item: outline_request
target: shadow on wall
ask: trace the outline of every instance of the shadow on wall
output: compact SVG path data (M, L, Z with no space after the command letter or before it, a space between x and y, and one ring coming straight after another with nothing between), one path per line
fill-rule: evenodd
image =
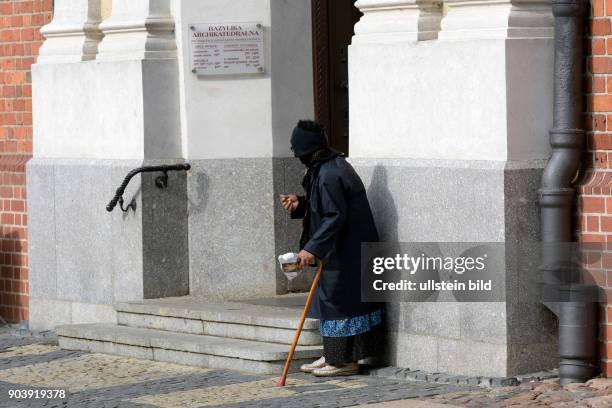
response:
M207 206L209 201L211 179L205 171L193 171L188 176L188 178L193 178L193 181L187 181L188 207L187 212L189 217L197 215L204 221ZM191 235L196 232L189 230L188 244L189 246L189 279L190 295L193 288L195 287L193 274L195 269L195 265L193 265L193 257L190 255L196 253L197 248L194 248L195 244ZM196 191L190 192L190 187ZM201 273L197 278L202 279ZM208 282L209 285L214 283L212 282Z
M399 238L398 231L398 214L396 205L395 205L393 196L388 186L388 182L387 169L379 164L373 168L372 179L367 191L379 234L381 242L397 242Z
M28 318L27 273L27 263L26 254L23 252L25 248L24 236L20 236L19 231L12 231L2 237L0 254L2 258L0 269L1 273L0 288L0 317L9 322L19 322Z
M195 183L190 183L195 186L195 194L189 195L189 213L198 214L203 214L206 209L210 187L210 179L208 175L204 172L198 172L190 176L196 178Z
M387 170L384 166L378 165L374 167L370 184L367 189L367 193L374 217L381 242L395 243L399 241L398 224L399 218L397 208L389 186ZM387 335L385 339L385 345L384 350L388 350L385 354L370 362L376 365L390 365L397 361L396 354L396 347L394 347L390 333L397 332L399 323L400 305L390 303L386 305L385 323Z

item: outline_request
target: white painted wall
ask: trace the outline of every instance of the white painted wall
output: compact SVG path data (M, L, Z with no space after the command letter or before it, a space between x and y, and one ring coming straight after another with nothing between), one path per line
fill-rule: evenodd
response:
M351 94L350 148L352 157L488 160L524 160L544 158L549 156L548 132L552 123L552 40L534 40L527 43L523 41L490 39L467 41L434 41L388 44L358 44L350 47L350 72Z
M34 157L43 158L139 159L167 159L180 158L182 154L181 147L176 62L128 60L103 62L91 61L76 63L33 65L33 89Z
M312 60L310 2L302 0L175 0L174 7L181 74L181 113L183 125L183 154L187 159L250 158L282 156L290 156L289 143L290 132L298 119L313 117ZM265 27L265 61L266 73L259 75L204 77L191 73L189 43L189 25L210 22L261 22Z
M115 0L112 14L98 26L100 18L100 2L91 0L83 4L74 0L60 0L62 13L41 30L47 37L44 45L45 51L32 68L33 98L34 156L38 158L135 159L174 159L182 157L178 70L174 32L174 21L170 12L170 0L133 0L127 5L121 0ZM156 22L151 33L151 18ZM80 31L74 29L80 26L89 27ZM92 30L99 34L89 38Z
M142 93L142 81L126 81L127 78L133 78L141 69L139 61L130 61L121 63L121 69L117 69L117 63L111 63L86 62L33 66L33 100L34 158L88 158L127 159L144 157L144 141L142 137L144 123Z
M432 30L419 23L414 25L412 34L399 41L394 40L396 13L403 7L410 11L410 1L397 0L391 4L367 0L359 0L358 4L366 14L356 28L357 34L349 51L350 93L350 149L352 157L470 160L527 160L548 158L550 152L548 133L552 125L553 63L552 15L550 6L540 1L447 1L449 10L442 20L438 39L416 41L421 35L418 30Z

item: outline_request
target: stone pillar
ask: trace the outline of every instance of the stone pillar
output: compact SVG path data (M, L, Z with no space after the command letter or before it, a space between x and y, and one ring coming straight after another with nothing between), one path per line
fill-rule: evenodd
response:
M167 189L158 189L153 180L161 174L150 173L135 177L124 195L127 204L134 198L137 210L124 213L117 207L113 213L106 212L105 207L128 172L137 167L152 164L168 164L183 161L180 118L179 73L170 0L114 0L111 16L98 27L105 34L97 55L92 51L83 52L82 58L51 58L57 38L50 36L44 46L49 50L33 68L34 156L28 165L28 187L30 234L31 325L33 329L48 329L63 323L115 321L112 303L154 297L188 295L187 199L185 174L171 173ZM84 11L76 5L90 4L90 15L100 16L100 1L58 1L57 18L48 26L83 27ZM81 43L87 44L86 35L82 34ZM80 10L71 15L67 10Z
M41 48L37 62L37 64L67 62L75 62L95 59L97 52L98 44L103 36L99 28L101 16L100 0L56 0L53 21L40 29L46 40Z
M407 303L392 305L390 313L393 341L391 363L414 369L472 375L505 376L551 368L556 365L556 323L551 313L538 305L517 303L516 277L518 261L514 255L519 242L539 242L537 196L541 172L549 154L548 133L552 121L553 25L550 1L480 1L449 1L436 39L415 41L415 35L404 35L393 41L397 17L388 11L390 1L359 1L364 16L349 51L351 160L364 179L383 240L417 242L505 242L507 250L505 270L507 301L495 303ZM378 34L367 34L365 27L376 19Z
M313 118L312 49L310 0L262 0L243 2L232 0L181 0L178 4L177 34L181 64L181 85L183 96L183 140L187 158L193 166L189 179L189 243L190 249L191 295L208 299L242 299L274 295L287 291L287 281L279 269L275 256L298 248L300 221L290 220L278 202L277 195L282 192L299 192L303 166L292 157L289 141L292 129L299 119ZM261 23L264 36L264 73L250 75L198 76L190 71L190 25L204 22Z
M551 38L554 33L554 19L552 15L550 0L528 0L518 1L506 0L490 2L484 2L480 0L446 0L447 14L443 20L441 32L439 38L444 40L457 39L474 39L497 38L501 39L520 38L526 39L543 38Z
M356 6L365 14L355 27L355 42L365 42L369 41L378 43L406 41L416 41L436 39L440 30L440 22L442 18L442 1L430 0L358 0Z
M170 11L171 1L145 0L132 0L128 1L114 0L112 6L112 14L100 26L105 38L100 47L98 60L137 59L151 60L156 59L176 59L176 43L174 33L175 23Z

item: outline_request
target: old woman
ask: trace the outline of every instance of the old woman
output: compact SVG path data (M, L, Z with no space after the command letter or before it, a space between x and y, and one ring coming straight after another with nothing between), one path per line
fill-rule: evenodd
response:
M309 315L320 320L320 331L323 339L324 355L313 363L302 365L301 370L319 376L353 375L358 373L358 361L378 354L381 345L383 309L381 304L362 302L360 273L361 246L362 242L378 242L378 236L365 188L359 176L341 153L329 148L323 127L313 121L300 121L292 133L291 144L294 154L307 168L302 184L306 196L282 195L281 200L284 207L291 212L291 218L302 218L304 229L300 245L299 259L301 266L313 265L317 259L322 260L324 266Z

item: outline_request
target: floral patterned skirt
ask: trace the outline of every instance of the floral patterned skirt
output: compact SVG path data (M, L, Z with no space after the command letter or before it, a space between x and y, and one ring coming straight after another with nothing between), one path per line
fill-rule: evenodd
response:
M323 340L324 352L324 356L328 364L342 364L354 362L367 358L377 356L382 351L381 349L384 344L384 331L382 322L383 314L382 308L367 315L360 316L349 319L339 320L320 320L320 329Z

